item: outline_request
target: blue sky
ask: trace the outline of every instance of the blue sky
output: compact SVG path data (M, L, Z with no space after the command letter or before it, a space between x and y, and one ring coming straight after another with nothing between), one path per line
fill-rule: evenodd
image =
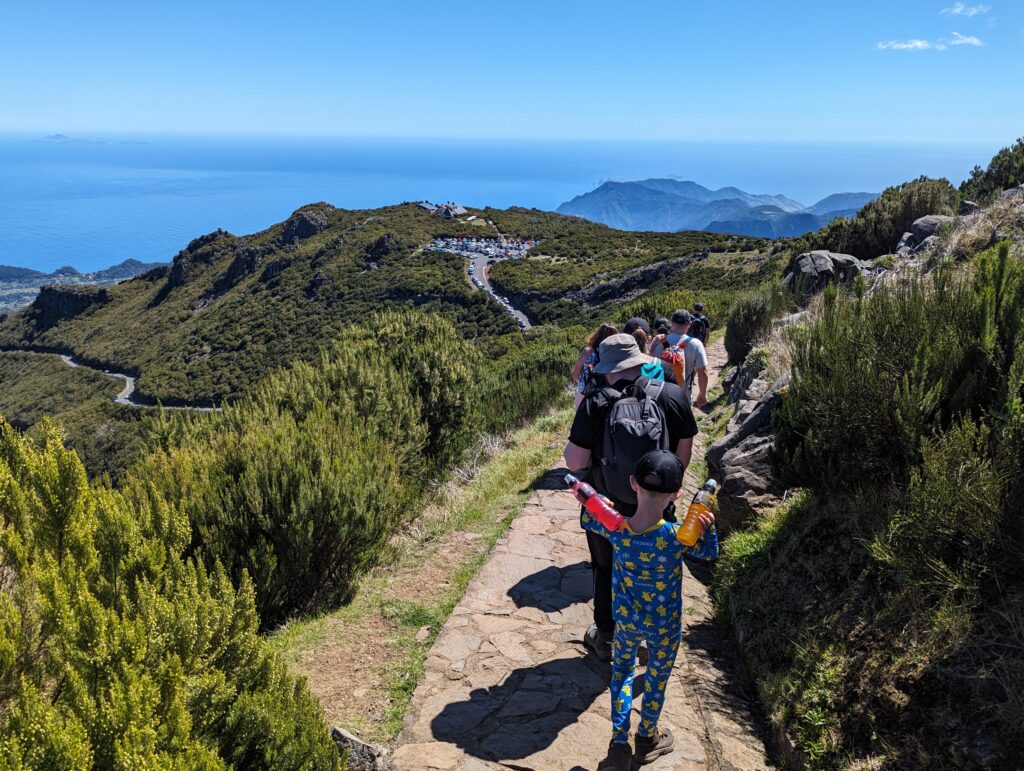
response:
M746 0L619 2L561 0L503 2L251 2L178 0L174 3L7 1L0 8L0 131L253 133L361 136L701 140L889 140L1008 143L1024 132L1024 3L1014 0L975 2L891 0L769 2Z

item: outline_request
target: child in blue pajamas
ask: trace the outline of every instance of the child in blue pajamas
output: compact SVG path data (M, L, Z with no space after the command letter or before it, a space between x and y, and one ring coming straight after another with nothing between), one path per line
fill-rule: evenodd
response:
M684 554L714 560L718 555L718 541L711 513L702 517L703 535L694 547L685 547L676 538L680 523L666 523L661 517L668 504L678 498L681 491L683 468L677 457L668 451L658 450L644 454L630 480L638 500L637 512L621 530L611 532L584 511L582 526L609 539L613 547L613 611L616 623L613 641L611 690L613 734L608 756L599 767L599 771L629 770L631 759L643 764L672 751L674 741L668 729L659 730L658 722L681 637L681 604L682 559ZM631 757L629 745L630 716L633 698L634 665L641 640L647 643L648 659L640 724L637 731L635 754Z

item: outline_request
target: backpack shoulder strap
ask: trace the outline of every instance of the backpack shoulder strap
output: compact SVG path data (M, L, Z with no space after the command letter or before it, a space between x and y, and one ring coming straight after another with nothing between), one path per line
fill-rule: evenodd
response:
M661 394L665 385L664 381L653 380L646 378L640 378L637 383L645 396L643 407L643 418L648 419L655 403Z

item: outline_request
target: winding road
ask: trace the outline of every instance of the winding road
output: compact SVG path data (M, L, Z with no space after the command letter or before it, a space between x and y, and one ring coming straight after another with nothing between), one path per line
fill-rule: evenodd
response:
M136 386L136 378L125 373L108 370L102 370L85 364L71 355L51 353L19 348L3 348L4 351L16 352L42 356L48 356L57 355L63 363L72 368L82 368L105 376L123 381L124 385L120 393L113 397L113 402L122 405L143 409L154 409L161 407L166 410L186 410L200 412L209 412L218 411L222 408L216 407L187 405L177 406L171 406L151 404L139 401L135 396Z
M482 289L490 294L494 298L500 297L490 282L487 274L488 260L496 259L486 255L470 252L460 252L461 256L466 256L474 270L472 277L478 278L482 285ZM523 312L512 306L507 311L520 322L524 330L532 327L530 320Z

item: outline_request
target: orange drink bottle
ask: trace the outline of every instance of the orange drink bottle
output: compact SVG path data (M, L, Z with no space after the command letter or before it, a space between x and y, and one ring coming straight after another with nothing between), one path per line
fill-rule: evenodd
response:
M593 515L604 527L611 531L616 531L623 525L624 519L615 509L609 500L596 492L592 486L580 480L570 473L564 477L566 483L570 488L589 514Z
M702 513L710 511L711 504L719 484L713 479L709 479L701 490L697 491L677 532L677 538L679 542L688 547L694 546L700 539L703 529L699 516Z

